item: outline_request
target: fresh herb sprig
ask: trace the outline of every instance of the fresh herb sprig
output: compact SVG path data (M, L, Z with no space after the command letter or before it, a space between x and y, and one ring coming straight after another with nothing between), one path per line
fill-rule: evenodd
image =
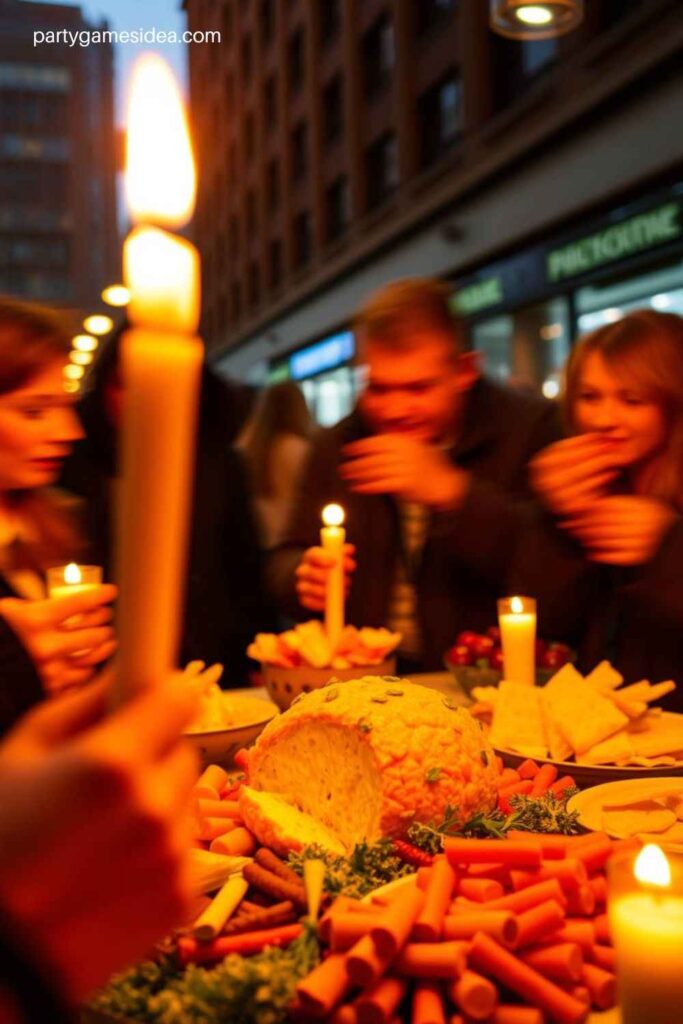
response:
M380 886L401 876L412 873L413 869L395 854L391 840L383 839L372 844L363 842L355 846L353 852L347 857L332 854L316 844L305 847L301 853L290 854L288 864L300 874L303 874L303 860L314 858L322 860L326 866L325 888L327 892L334 896L341 894L354 898L360 898Z

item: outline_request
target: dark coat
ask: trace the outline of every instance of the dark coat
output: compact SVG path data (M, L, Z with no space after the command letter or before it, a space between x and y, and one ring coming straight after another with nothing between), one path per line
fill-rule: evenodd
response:
M679 688L660 702L666 709L683 712L683 519L679 519L669 530L652 560L644 565L631 568L612 567L588 562L580 544L559 527L550 516L539 514L532 526L520 536L510 575L510 585L514 590L534 595L538 601L539 629L541 635L566 642L578 651L580 670L589 671L606 657L623 674L627 683L648 679L653 682L674 679Z
M468 495L460 511L432 514L416 580L418 612L423 640L423 669L441 668L443 655L461 629L484 630L497 621L496 598L505 593L504 572L521 516L525 518L530 500L526 468L530 457L562 435L555 407L545 400L514 392L482 379L467 395L461 434L450 455L454 463L473 475ZM305 471L300 496L286 541L270 555L269 572L272 587L282 606L301 619L303 611L296 600L293 571L304 549L319 542L320 514L324 504L337 500L346 510L347 539L357 546L357 566L347 607L347 621L359 626L385 626L396 563L401 545L397 504L391 497L354 494L337 474L342 446L369 433L358 410L333 428L319 433Z
M29 654L5 620L0 615L0 736L10 729L21 716L45 697L41 680ZM0 599L19 596L0 574Z

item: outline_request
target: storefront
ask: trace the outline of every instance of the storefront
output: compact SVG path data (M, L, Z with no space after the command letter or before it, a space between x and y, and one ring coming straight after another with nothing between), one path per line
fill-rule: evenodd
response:
M558 394L561 370L575 337L621 317L630 310L646 307L683 314L683 182L615 210L568 233L485 267L468 277L454 280L453 308L467 321L472 345L484 354L487 374L523 386L542 389L549 398Z
M337 422L351 410L358 392L360 380L360 370L351 364L355 353L355 340L352 330L345 329L326 337L273 362L268 373L267 383L272 384L284 380L292 380L300 384L306 398L311 413L320 425L329 426Z

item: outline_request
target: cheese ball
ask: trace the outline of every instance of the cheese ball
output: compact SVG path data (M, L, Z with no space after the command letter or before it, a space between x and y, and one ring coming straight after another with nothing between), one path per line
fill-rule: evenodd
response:
M333 679L326 687L298 697L290 709L268 724L252 750L249 765L249 783L256 790L278 794L290 805L333 831L348 851L358 842L404 836L411 822L440 822L448 805L455 810L460 823L495 806L497 771L493 751L480 727L467 710L456 706L446 695L403 679L370 676L337 684Z

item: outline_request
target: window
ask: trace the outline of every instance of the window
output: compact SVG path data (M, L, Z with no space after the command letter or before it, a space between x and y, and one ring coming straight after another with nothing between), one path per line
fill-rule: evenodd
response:
M291 166L292 180L295 182L301 181L306 177L308 169L308 130L305 122L299 122L292 131L291 136Z
M255 130L254 117L252 111L246 114L244 125L244 145L246 158L248 162L253 158L255 150Z
M301 27L292 36L289 41L288 52L288 76L290 89L292 93L297 92L303 85L305 74L305 48L304 31Z
M251 80L253 68L253 60L252 39L250 35L246 35L242 40L241 49L241 63L242 75L244 83L248 84Z
M318 0L318 6L320 25L320 30L321 44L326 45L335 38L339 31L341 26L341 5L340 0Z
M277 82L274 75L270 75L265 81L263 89L264 120L265 124L272 129L276 128L278 121Z
M459 79L452 70L447 76L423 94L418 103L421 167L428 167L450 150L462 132L462 105L461 84Z
M268 164L266 174L266 194L268 209L270 213L275 213L279 207L280 203L280 174L278 161L275 159L271 159Z
M348 225L350 217L350 193L348 179L344 174L337 178L329 187L326 192L326 208L327 240L331 242L336 240L343 235Z
M253 261L249 264L248 281L248 303L251 308L257 306L260 300L260 270L257 262Z
M13 88L44 92L68 92L71 84L71 72L69 68L53 65L26 64L17 62L0 62L0 88Z
M255 236L257 229L257 206L255 194L253 190L249 190L247 194L246 209L246 217L247 235L250 240Z
M396 138L393 133L387 133L370 146L366 152L366 169L368 185L368 208L372 209L382 204L395 190L399 183L398 151Z
M341 135L343 128L343 83L341 74L336 74L326 86L323 92L323 131L325 143L330 144L336 140Z
M15 237L0 238L0 266L5 267L16 266L60 267L67 268L69 263L69 251L68 242L64 239L42 239L31 237Z
M261 40L264 45L268 44L273 40L275 32L275 4L274 0L261 0L259 8L259 16L260 34Z
M9 133L16 132L25 134L31 132L43 132L51 136L65 135L69 132L68 111L68 96L57 93L43 93L31 91L21 91L13 89L0 93L0 131Z
M362 40L362 60L364 80L367 94L372 97L388 85L395 62L395 44L393 23L388 14L382 14L365 34Z
M443 23L453 12L455 8L455 0L414 0L414 8L416 20L416 27L419 35L427 32Z
M311 216L308 211L301 211L294 219L293 225L294 247L294 262L296 267L300 268L304 266L310 261L312 250L312 229Z
M279 238L270 240L269 249L269 279L270 287L274 289L278 287L282 281L283 273L283 260L282 243Z

